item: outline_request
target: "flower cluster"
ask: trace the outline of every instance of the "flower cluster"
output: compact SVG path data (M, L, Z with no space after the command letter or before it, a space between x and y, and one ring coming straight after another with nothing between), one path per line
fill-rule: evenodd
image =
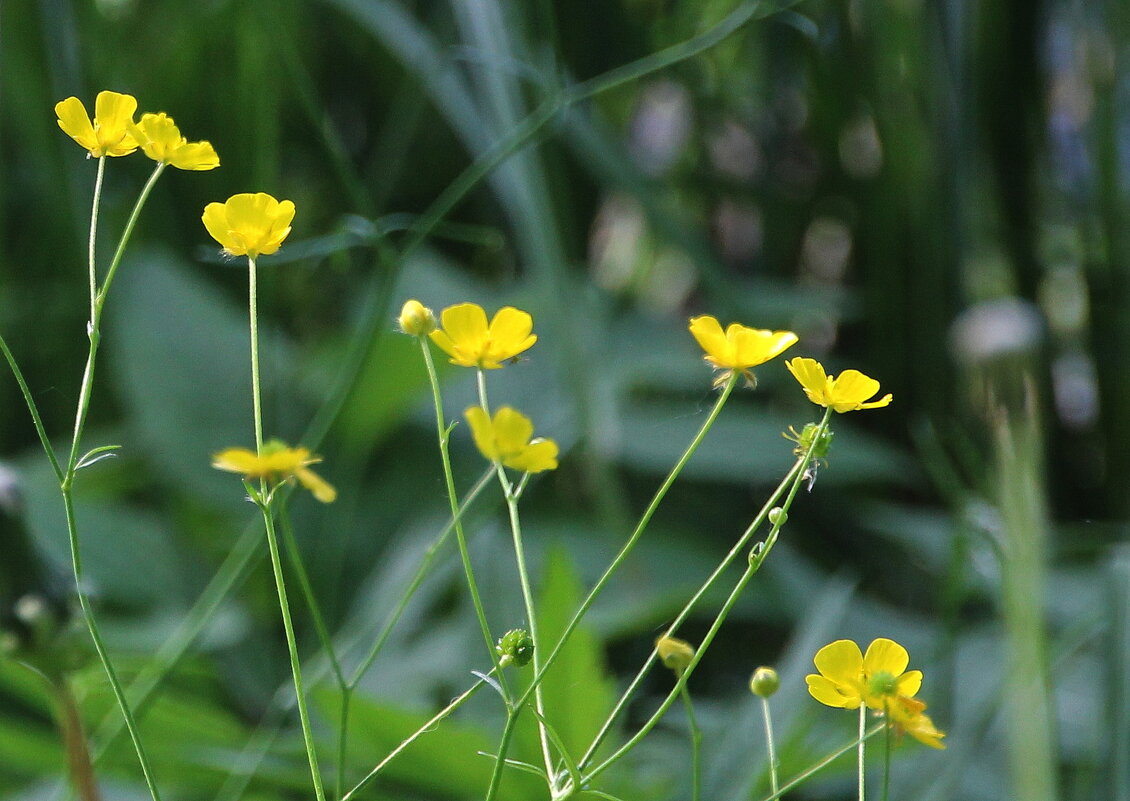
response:
M463 303L448 307L441 312L438 327L433 311L414 298L403 305L398 322L401 331L412 336L427 337L449 356L452 364L484 370L499 369L533 346L538 337L532 333L533 321L529 313L509 306L501 308L488 323L486 311L475 303ZM559 447L553 439L533 437L534 427L529 417L508 406L500 407L492 417L484 406L472 406L465 410L464 416L469 424L476 447L487 460L527 473L538 473L558 468Z
M944 733L938 731L925 713L926 704L914 698L922 684L922 672L917 670L906 671L910 658L905 648L892 640L880 638L873 641L864 655L853 640L838 640L820 649L814 657L814 663L819 673L806 676L809 693L823 704L837 708L856 709L862 705L885 715L892 726L907 733L928 746L941 749Z
M140 148L149 157L161 164L168 164L179 169L198 171L214 169L219 166L219 159L212 145L206 141L189 143L180 133L172 118L164 113L145 113L137 123L133 120L137 109L137 100L131 95L102 90L96 97L94 118L88 115L85 105L76 97L69 97L55 105L55 110L59 127L95 158L125 156Z

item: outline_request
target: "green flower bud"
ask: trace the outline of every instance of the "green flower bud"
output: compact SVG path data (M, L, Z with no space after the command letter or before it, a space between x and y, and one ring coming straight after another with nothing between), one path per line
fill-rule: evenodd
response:
M806 424L799 434L791 425L788 432L783 434L784 438L796 444L793 453L799 457L803 456L809 449L813 447L813 460L817 462L825 462L835 433L829 429L825 429L822 435L816 438L820 427L817 423L811 422Z
M407 334L418 337L427 335L436 329L436 320L432 310L424 306L418 301L413 299L407 301L403 306L398 321L401 331Z
M771 524L775 526L782 526L788 521L788 514L780 507L773 507L768 514L768 519Z
M778 690L780 683L777 672L772 668L763 666L758 668L752 675L750 682L750 688L753 693L758 696L766 699L770 697Z
M509 631L499 639L496 648L499 658L499 662L502 667L513 664L519 667L524 667L533 659L534 643L532 638L525 629L515 629Z
M677 676L681 676L695 656L695 649L688 643L678 638L662 636L656 640L655 646L659 657L664 666L674 671Z

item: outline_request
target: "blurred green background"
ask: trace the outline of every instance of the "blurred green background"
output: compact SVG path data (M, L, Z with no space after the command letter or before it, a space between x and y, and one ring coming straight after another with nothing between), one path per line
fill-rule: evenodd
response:
M758 664L776 665L784 686L773 701L786 777L851 738L856 719L809 699L802 681L816 649L833 639L891 637L907 646L948 751L906 744L897 751L891 797L925 799L1130 799L1130 156L1130 7L1120 0L806 0L786 7L729 0L454 0L450 2L378 0L3 0L0 20L0 324L60 449L68 439L86 347L85 242L95 165L56 127L53 104L108 88L136 95L142 111L168 111L190 139L210 139L223 162L213 173L166 172L151 198L109 301L88 445L122 444L120 456L81 473L77 497L90 587L118 669L145 699L140 716L162 789L175 799L310 798L266 552L238 482L208 467L212 451L252 442L243 267L220 258L198 219L205 203L249 190L292 199L299 210L288 245L260 263L267 432L315 447L341 497L329 508L295 495L294 522L314 588L347 666L361 657L447 514L424 373L413 341L392 331L401 302L514 304L533 313L539 342L520 363L490 376L491 400L520 407L564 449L561 469L538 479L522 504L542 609L553 620L596 579L711 406L710 374L685 326L692 313L799 333L798 354L873 374L896 399L887 410L837 416L831 461L794 507L782 540L690 683L704 729L704 797L717 800L762 798L768 786L759 710L745 684ZM818 416L779 361L758 369L758 391L737 393L609 592L599 602L556 680L557 716L569 742L586 742L659 633L739 534L792 460L781 432ZM0 660L0 798L66 799L65 762L50 692L17 658L47 661L70 669L107 798L145 798L135 760L82 627L65 623L69 566L60 500L17 387L6 370L0 384L0 620L16 653ZM347 768L350 784L489 665L450 544L356 695ZM483 695L408 752L364 799L481 798L502 722L498 699ZM675 713L600 786L627 800L690 798L685 723ZM470 515L471 546L497 634L523 623L502 505L491 488ZM295 602L324 765L332 766L337 702L305 607ZM104 262L152 163L139 154L108 164L99 251ZM622 65L687 41L750 9L754 19L702 52L624 82L587 83ZM853 764L846 756L794 797L853 798ZM496 156L514 131L530 134L463 197L450 194L465 168ZM454 435L457 480L465 492L483 469L461 426ZM443 371L449 419L474 400L469 371ZM672 680L655 671L621 725L644 721ZM722 597L717 591L681 632L692 643L706 630ZM516 772L504 782L504 798L540 798L537 782ZM423 240L412 229L436 208L444 215Z

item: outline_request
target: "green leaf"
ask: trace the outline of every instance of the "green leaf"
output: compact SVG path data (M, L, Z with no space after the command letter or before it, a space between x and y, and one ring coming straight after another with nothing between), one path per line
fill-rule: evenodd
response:
M547 717L575 760L584 752L603 723L614 702L613 685L606 671L601 643L582 622L572 634L556 660L547 672L542 684ZM539 600L539 635L543 656L547 656L563 632L583 598L584 588L566 551L562 548L554 548L548 555L545 580Z

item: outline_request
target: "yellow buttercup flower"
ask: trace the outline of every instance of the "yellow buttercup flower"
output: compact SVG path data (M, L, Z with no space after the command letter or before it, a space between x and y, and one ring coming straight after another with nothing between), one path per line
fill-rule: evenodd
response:
M246 255L251 259L276 252L291 230L290 225L295 214L295 205L289 200L279 201L267 193L245 193L233 195L224 203L213 202L207 205L202 216L202 220L209 233L223 246L225 252L233 256Z
M210 170L219 166L220 161L212 145L206 141L188 143L170 116L163 113L146 113L136 125L130 125L130 132L147 156L158 162L166 163L179 169L199 171Z
M429 334L436 329L436 321L433 311L415 299L406 301L398 318L398 323L401 331L412 336L420 337Z
M492 420L481 407L471 406L463 413L471 428L475 444L485 458L516 470L533 473L554 469L558 466L558 446L552 439L540 438L532 439L534 428L529 418L510 407L500 407Z
M795 358L785 363L787 367L801 385L809 399L815 404L833 409L839 413L850 411L884 407L891 403L893 397L890 393L875 401L867 401L879 392L880 385L878 381L854 369L844 370L836 379L826 375L824 367L812 358Z
M727 372L715 383L722 384L734 370L744 373L751 384L755 382L749 369L773 359L798 341L797 335L790 331L773 331L750 328L737 323L730 324L724 331L716 318L708 314L690 319L689 330L705 352L704 359L716 368Z
M503 366L502 362L515 357L529 348L538 340L532 333L533 318L526 312L512 307L504 307L498 311L488 325L484 309L477 304L465 303L449 307L441 313L442 328L432 331L429 335L433 342L450 356L451 364L486 369L497 369Z
M819 649L813 660L820 674L810 674L806 678L810 694L818 701L832 707L854 709L863 704L872 709L884 711L895 698L912 698L919 690L922 679L921 671L905 671L909 661L907 650L890 639L880 638L873 641L864 656L856 643L850 640L839 640Z
M110 91L102 91L96 96L93 121L88 115L84 104L76 97L69 97L55 105L59 127L94 157L127 155L137 149L138 143L130 131L138 103L133 96Z
M690 643L678 638L661 635L655 642L655 646L658 657L665 667L670 669L679 677L683 674L695 656L695 649Z
M321 502L330 503L336 499L336 489L309 469L309 465L316 464L322 461L320 457L312 456L309 450L303 447L292 448L277 440L272 440L264 444L261 454L245 448L229 448L213 455L212 466L217 469L242 474L246 480L262 479L273 485L295 478Z
M923 713L926 708L926 704L914 698L899 697L892 700L888 708L889 721L897 732L905 732L927 746L938 749L944 749L945 745L940 741L945 737L945 733L937 729L930 718Z

